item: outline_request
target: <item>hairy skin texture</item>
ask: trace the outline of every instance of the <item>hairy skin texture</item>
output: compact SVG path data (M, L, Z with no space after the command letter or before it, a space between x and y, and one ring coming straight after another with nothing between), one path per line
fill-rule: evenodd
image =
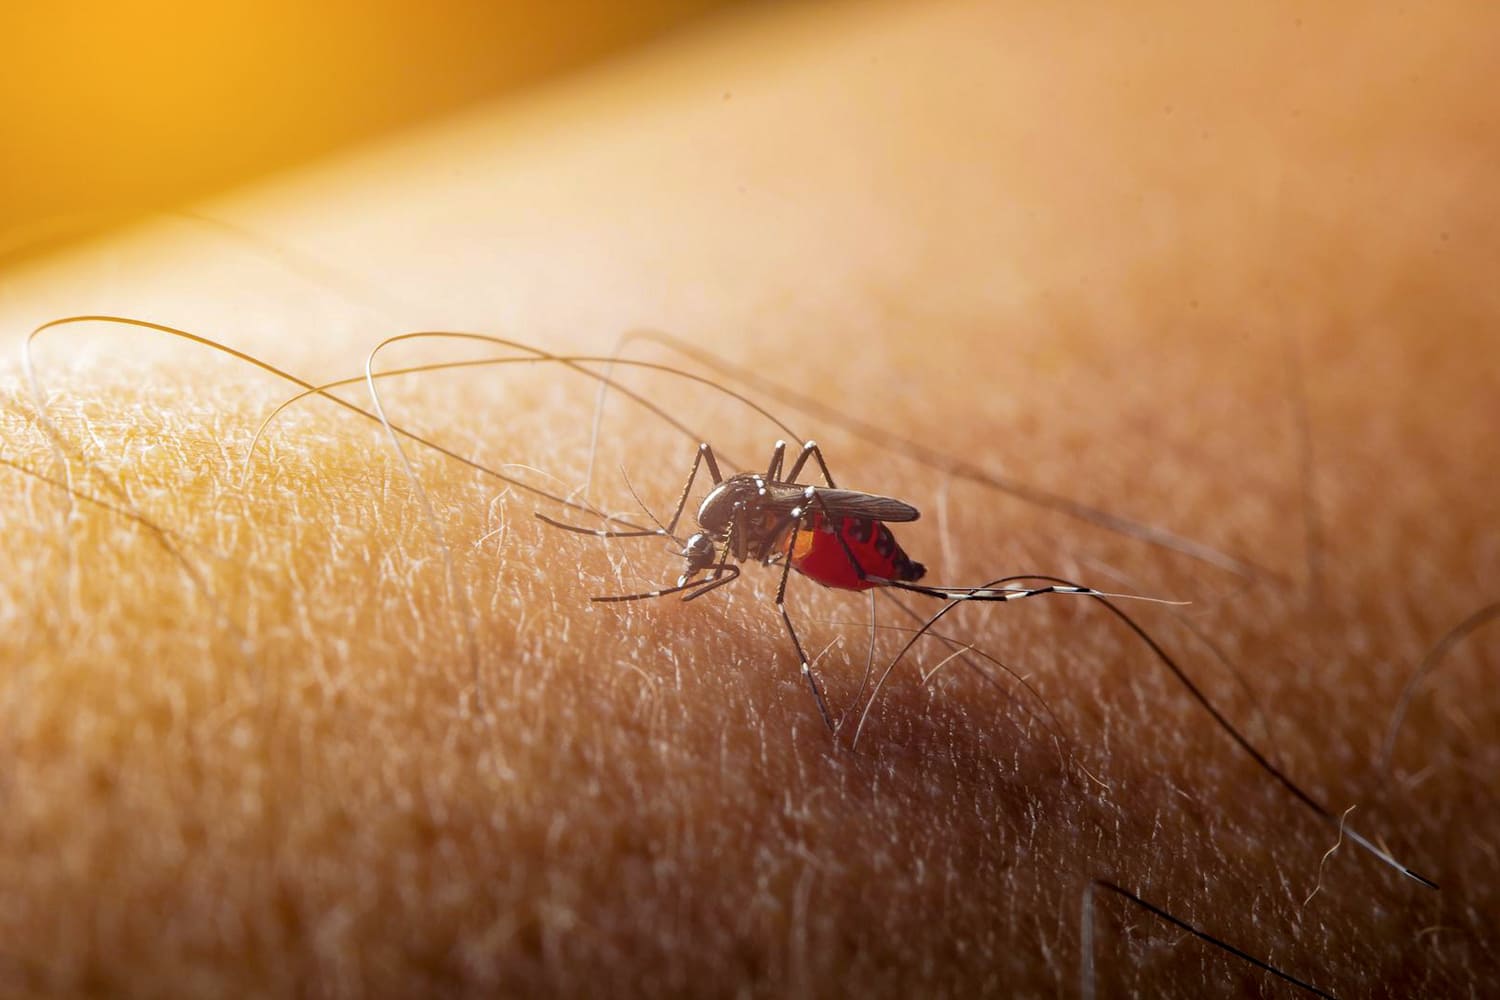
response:
M1175 14L1089 21L1007 7L931 6L773 15L343 168L222 209L242 232L148 234L12 280L6 331L97 308L181 323L311 377L354 375L379 337L418 326L505 330L550 350L608 351L614 332L646 318L851 414L1071 498L1188 536L1268 570L1250 580L944 476L774 406L826 447L840 484L909 499L925 516L898 535L942 584L1034 571L1194 605L1129 609L1304 789L1444 887L1430 892L1364 856L1322 824L1253 765L1128 634L1089 602L1060 598L970 610L948 630L1025 672L1056 713L1061 743L1023 694L1009 700L952 665L925 687L913 660L887 686L856 753L823 729L771 604L775 576L761 570L703 601L591 607L588 596L671 584L681 565L653 541L607 544L546 529L534 500L413 447L428 513L379 428L310 399L270 432L242 484L239 466L259 418L292 389L204 349L137 332L52 331L37 342L37 367L61 445L46 436L15 366L3 392L0 576L0 980L7 992L185 994L629 993L1071 994L1079 982L1082 892L1103 877L1338 995L1481 995L1496 985L1497 633L1482 628L1454 649L1416 695L1387 777L1374 764L1403 683L1445 631L1500 594L1493 483L1485 482L1498 410L1494 97L1475 87L1493 50L1495 21L1355 20L1262 6L1197 24ZM487 463L530 462L579 483L590 388L542 367L393 383L398 418ZM1102 992L1192 996L1271 989L1263 974L1113 898L1098 899L1094 967ZM659 510L680 485L693 445L617 402L604 425L615 450L596 475L630 511L618 470ZM665 381L644 381L746 465L762 464L774 434ZM793 579L793 611L818 650L867 605ZM819 664L836 704L851 703L863 668L858 626Z

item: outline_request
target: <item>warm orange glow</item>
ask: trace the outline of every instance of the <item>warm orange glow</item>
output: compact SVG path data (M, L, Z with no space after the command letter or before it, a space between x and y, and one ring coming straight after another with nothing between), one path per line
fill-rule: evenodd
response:
M156 1L117 5L7 4L0 16L0 36L7 40L0 86L0 258L42 238L93 228L103 219L161 206L540 77L643 39L725 0L650 0L636 3L558 2L453 2L419 5L382 0L360 3L231 2L197 5Z

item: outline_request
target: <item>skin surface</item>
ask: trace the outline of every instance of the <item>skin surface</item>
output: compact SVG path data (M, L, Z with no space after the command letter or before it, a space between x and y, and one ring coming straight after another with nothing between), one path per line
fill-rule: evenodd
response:
M962 4L772 11L601 73L7 278L1 319L18 356L24 331L68 313L115 312L185 326L315 380L356 375L381 337L416 329L489 330L558 352L608 353L620 331L649 322L850 415L1070 499L1172 531L1262 569L1242 576L930 469L777 401L765 404L824 448L839 484L908 500L925 515L896 534L938 584L1036 572L1191 606L1123 605L1312 797L1443 886L1425 890L1346 844L1319 868L1339 834L1274 785L1107 611L1075 597L966 609L941 628L1024 673L1054 715L1012 682L1001 692L955 662L922 684L948 650L928 642L885 685L856 751L823 728L772 603L778 575L762 569L700 601L591 605L587 597L670 586L682 565L659 541L599 541L546 528L533 512L586 520L419 447L407 446L420 494L381 428L321 400L304 400L271 429L240 478L256 424L295 388L206 348L138 329L66 326L34 344L51 439L16 362L3 388L0 676L0 981L13 993L262 994L1071 994L1079 988L1084 888L1106 878L1337 995L1481 995L1494 988L1500 707L1495 630L1478 629L1417 690L1386 775L1375 763L1403 684L1444 632L1500 595L1492 457L1499 396L1495 102L1481 80L1496 38L1494 13L1340 15L1258 4L1210 15L1076 13ZM390 414L468 457L564 491L584 483L593 386L551 364L391 380ZM1273 980L1117 899L1098 899L1094 969L1105 995L1275 992ZM616 397L605 412L593 496L642 523L631 489L665 518L697 443ZM818 663L836 710L858 705L867 601L792 578L791 614ZM778 430L678 378L622 374L743 468L763 467ZM486 349L417 340L376 359L379 368L490 354ZM688 363L640 340L631 356Z

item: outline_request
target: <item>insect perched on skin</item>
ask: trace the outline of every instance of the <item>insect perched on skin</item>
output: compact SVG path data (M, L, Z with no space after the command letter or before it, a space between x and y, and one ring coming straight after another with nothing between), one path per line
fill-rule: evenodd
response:
M682 593L684 602L700 597L738 578L740 562L782 566L775 600L824 723L834 733L838 730L786 607L785 596L791 569L828 588L859 591L885 586L946 600L1008 601L1048 594L1111 596L1087 588L1057 584L1036 588L955 588L920 585L926 567L908 557L887 524L917 521L919 509L899 499L836 487L818 444L807 440L789 470L783 473L787 443L776 441L766 473L745 472L723 477L711 446L701 443L671 519L654 530L586 529L537 513L539 520L568 531L607 538L666 537L680 544L687 566L674 586L640 593L594 597L594 602L615 603L657 598ZM696 478L704 466L714 485L696 511L699 530L684 540L675 534ZM797 482L810 458L815 460L826 487Z
M887 676L907 650L957 604L965 602L1006 602L1050 594L1078 595L1098 600L1137 637L1238 746L1266 773L1321 819L1378 860L1415 882L1436 890L1437 884L1352 828L1303 789L1250 742L1209 699L1156 640L1108 599L1115 598L1158 600L1103 592L1051 577L1021 577L1049 581L1042 587L1005 586L1018 578L1004 578L979 587L941 587L918 583L926 568L908 557L885 524L918 520L918 508L894 498L837 488L819 446L809 439L783 478L786 443L776 442L766 474L741 473L724 478L709 444L701 443L670 520L654 529L592 529L566 523L537 512L538 519L563 530L604 538L668 537L678 544L688 564L674 586L639 593L595 596L593 602L614 603L651 599L682 593L685 602L715 590L740 576L737 564L751 561L782 566L775 601L823 721L832 733L838 732L809 659L785 606L785 594L792 569L829 588L852 590L886 588L906 591L950 602L929 617L886 668ZM696 512L700 530L684 540L675 535L697 475L705 465L714 485ZM826 486L797 483L809 460L815 460ZM608 375L590 373L605 387L614 385Z

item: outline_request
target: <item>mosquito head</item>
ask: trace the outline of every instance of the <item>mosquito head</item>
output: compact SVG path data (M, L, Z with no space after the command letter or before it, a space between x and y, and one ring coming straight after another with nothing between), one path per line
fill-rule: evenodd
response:
M714 539L708 532L701 531L691 535L685 544L683 554L687 561L687 566L684 579L690 578L697 572L711 568L718 559L717 545Z

